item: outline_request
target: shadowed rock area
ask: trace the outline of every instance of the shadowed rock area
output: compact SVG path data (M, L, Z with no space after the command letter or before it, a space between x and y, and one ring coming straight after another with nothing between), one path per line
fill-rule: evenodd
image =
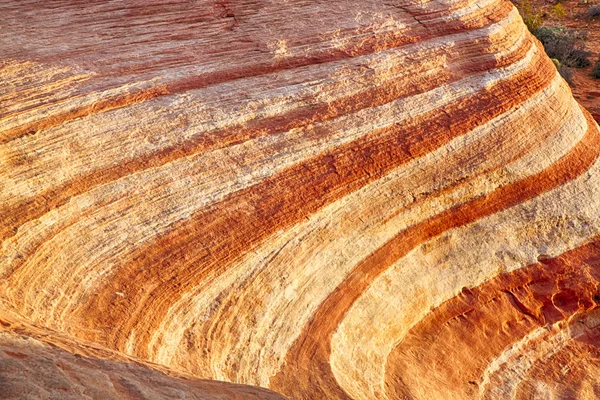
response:
M515 8L506 0L299 1L4 1L0 0L0 386L8 398L371 399L598 399L598 306L600 302L600 134L598 124L578 103L537 40L530 35Z

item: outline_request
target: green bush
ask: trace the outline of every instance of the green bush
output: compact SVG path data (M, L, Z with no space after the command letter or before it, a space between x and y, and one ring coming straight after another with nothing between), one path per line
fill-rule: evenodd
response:
M590 75L596 79L600 79L600 59L599 59L594 66Z
M549 57L557 59L563 65L567 67L580 68L584 68L590 65L589 57L590 53L584 49L584 40L585 36L581 33L569 30L561 26L547 27L543 26L536 29L532 32L540 41L543 45L545 50Z
M566 12L562 4L558 3L556 4L550 8L550 12L553 17L558 18L563 18L566 16Z
M525 24L530 32L533 32L541 26L542 22L542 14L539 10L534 12L534 8L529 0L522 0L515 4Z

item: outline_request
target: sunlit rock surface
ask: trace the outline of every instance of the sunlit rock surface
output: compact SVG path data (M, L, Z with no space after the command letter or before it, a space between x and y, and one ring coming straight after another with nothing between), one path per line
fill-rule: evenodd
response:
M151 400L174 399L208 400L253 399L284 400L284 397L266 389L229 383L195 379L189 376L179 376L159 365L146 365L116 352L101 348L92 344L74 340L61 334L27 324L17 318L0 312L0 398L5 399L123 399L144 399Z
M18 398L48 397L135 398L280 398L271 391L204 380L216 380L268 388L291 399L415 399L598 398L600 271L600 138L597 124L581 106L507 0L358 1L64 1L0 1L0 308L2 316L0 383Z

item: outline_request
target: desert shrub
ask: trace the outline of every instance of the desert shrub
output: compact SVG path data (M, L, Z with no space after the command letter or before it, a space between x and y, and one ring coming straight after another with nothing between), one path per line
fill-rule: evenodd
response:
M542 26L532 32L540 41L543 45L546 52L550 58L554 58L560 61L561 65L577 68L583 68L590 65L589 57L590 53L584 49L584 40L585 36L577 32L569 30L561 26L548 27Z
M590 52L583 49L573 49L564 59L564 64L571 67L578 68L583 68L588 67L591 63L589 59Z
M558 3L556 4L550 8L550 13L553 17L558 18L564 18L566 14L566 12L562 4Z
M591 74L591 76L595 78L596 79L600 79L600 59L598 59L598 60L592 69Z
M586 17L590 19L596 19L600 18L600 6L591 6L586 12Z
M542 13L538 10L536 11L529 0L522 0L515 4L525 24L531 33L537 30L541 26L542 22Z
M573 73L571 69L567 67L563 66L559 66L561 67L558 67L558 72L569 85L573 86Z

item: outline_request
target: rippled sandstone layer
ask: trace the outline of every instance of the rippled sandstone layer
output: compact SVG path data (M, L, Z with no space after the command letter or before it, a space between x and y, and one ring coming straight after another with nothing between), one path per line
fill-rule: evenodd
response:
M180 397L184 395L278 398L267 390L199 380L210 379L269 388L291 399L597 398L600 394L597 382L600 262L600 135L597 123L574 100L569 89L508 1L247 1L201 0L193 2L167 1L0 1L0 211L0 362L31 378L22 384L0 371L0 383L14 393L64 393L76 397ZM53 371L45 381L36 379L41 370Z

